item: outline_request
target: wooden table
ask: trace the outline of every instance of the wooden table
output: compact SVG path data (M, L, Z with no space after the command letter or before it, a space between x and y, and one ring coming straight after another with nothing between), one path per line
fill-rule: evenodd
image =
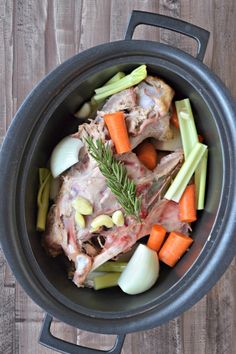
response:
M157 1L137 0L89 0L85 1L73 0L0 0L0 74L1 78L0 93L0 143L3 139L7 128L17 109L26 95L45 74L76 53L98 44L123 38L130 14L132 9L139 9L178 17L208 29L211 35L205 59L205 63L221 78L231 91L234 98L236 98L236 67L235 63L236 45L236 0L161 0ZM155 353L168 354L176 353L181 354L236 354L236 276L235 261L233 261L226 273L211 291L197 304L183 315L156 329L127 335L122 353L129 354ZM0 354L36 354L53 352L37 343L43 315L43 311L28 297L16 281L0 253ZM82 344L104 348L110 348L115 337L96 335L81 331L54 320L53 333L58 337ZM167 31L160 31L150 27L140 26L135 33L136 38L156 40L176 46L190 53L194 53L193 41Z

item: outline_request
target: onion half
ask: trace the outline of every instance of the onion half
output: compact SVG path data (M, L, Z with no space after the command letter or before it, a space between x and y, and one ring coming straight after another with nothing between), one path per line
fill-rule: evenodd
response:
M79 160L79 154L80 150L84 145L80 139L77 139L70 136L68 136L61 140L55 147L52 153L50 162L50 166L51 172L54 178L58 177L59 175L70 167L77 163Z
M159 275L159 260L156 252L144 245L140 244L135 251L125 269L122 273L118 281L118 284L123 291L128 294L133 295L141 293L146 291L152 287L155 283Z

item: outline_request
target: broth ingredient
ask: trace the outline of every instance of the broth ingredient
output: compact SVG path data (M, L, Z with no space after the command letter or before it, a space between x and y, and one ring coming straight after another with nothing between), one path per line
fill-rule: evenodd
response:
M39 171L39 182L40 184L37 199L38 210L37 217L37 226L36 226L38 231L45 231L47 216L49 204L50 184L51 182L51 174L49 170L45 168L40 168Z
M83 146L84 145L80 139L76 139L70 136L63 138L58 144L57 144L52 153L50 163L50 167L52 174L54 178L58 177L59 175L75 164L79 161L79 154L80 150Z
M146 246L142 244L140 244L135 251L133 255L127 265L125 269L122 273L118 281L118 284L123 291L128 294L133 295L141 293L151 288L156 282L159 275L159 262L158 258L157 253Z
M156 167L157 163L157 153L154 147L150 142L146 141L145 141L139 145L136 149L135 151L139 159L148 169L152 170Z
M196 209L196 200L195 185L193 184L189 184L191 185L188 185L183 193L179 202L179 206L180 220L184 222L189 222L189 223L193 222L197 220Z
M131 151L131 145L129 139L125 121L125 117L124 112L116 112L114 113L106 114L104 115L104 119L110 135L111 139L115 146L116 150L117 153L120 154L125 153Z
M183 147L184 151L185 158L186 160L192 150L199 140L192 111L190 101L188 98L183 100L175 102L180 128ZM205 189L206 183L207 155L207 150L204 155L196 169L195 174L196 193L197 205L197 209L202 210L204 207Z
M187 250L193 242L192 238L181 233L174 231L169 234L169 235L167 239L161 249L159 253L159 259L163 262L171 267L173 267L183 255Z
M96 95L94 97L95 100L98 101L102 100L114 94L131 87L138 84L139 83L147 77L147 74L146 65L142 65L137 68L133 70L130 74L127 75L116 82L109 84L95 90Z
M162 225L154 224L152 227L150 235L147 242L147 246L151 249L158 252L160 249L163 243L166 236L166 230Z
M124 224L124 216L121 210L119 210L115 211L112 215L112 217L113 223L117 226L123 226Z

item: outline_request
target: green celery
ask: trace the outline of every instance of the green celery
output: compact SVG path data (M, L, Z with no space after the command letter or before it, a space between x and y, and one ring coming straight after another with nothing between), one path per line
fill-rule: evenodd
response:
M84 103L78 111L74 114L77 118L81 118L83 119L88 118L90 114L91 114L98 109L98 105L104 101L104 99L100 100L96 100L95 101L94 96L92 96L91 100L87 102ZM116 74L107 81L103 86L103 87L114 83L116 82L125 76L125 73L121 72L119 72Z
M127 262L120 262L108 261L97 268L97 271L106 272L122 272L125 268L127 266Z
M172 200L178 203L187 185L196 169L204 154L207 149L207 146L198 142L194 147L185 161L180 169L173 182L166 193L164 197L165 198L169 200Z
M181 137L183 146L184 154L185 159L186 159L192 150L194 146L198 143L198 136L191 107L189 99L185 99L180 101L176 101L175 104L179 122Z
M96 95L92 97L97 101L101 101L100 100L126 89L138 84L139 83L146 78L147 74L147 72L146 65L141 65L123 78L112 84L106 85L102 87L95 90Z
M103 87L114 83L118 81L124 77L125 77L125 73L123 72L119 72L116 74L103 85Z
M198 136L192 111L190 101L188 98L183 100L175 102L179 123L184 153L185 159L188 157L193 148L198 142ZM207 151L205 154L206 158L200 162L196 169L195 174L196 198L196 206L198 210L204 209L205 182L206 183L207 158Z
M37 198L38 209L37 218L37 226L36 226L38 231L45 231L47 214L49 205L50 184L51 182L51 174L49 170L44 168L40 168L39 171L39 179L40 185Z
M208 155L208 150L206 150L195 172L195 183L197 194L198 197L196 201L197 205L197 209L200 210L204 209L205 190L206 186L207 163Z
M113 273L108 273L105 275L98 276L93 279L94 283L94 289L96 290L105 289L103 288L108 288L112 287L117 286L119 277L120 277L120 273L115 272Z

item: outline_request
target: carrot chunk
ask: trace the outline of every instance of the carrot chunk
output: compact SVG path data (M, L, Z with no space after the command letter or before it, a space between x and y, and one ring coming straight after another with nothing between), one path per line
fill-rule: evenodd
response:
M125 153L131 151L131 145L129 140L128 133L125 121L125 116L123 112L115 112L113 113L104 115L104 119L108 129L111 138L115 146L116 150L117 153L120 154Z
M179 212L180 220L183 222L193 222L197 220L196 209L196 201L195 184L190 184L192 185L188 185L183 193L181 198L179 202Z
M163 226L156 224L155 223L152 227L152 229L150 235L148 239L147 246L152 249L158 252L161 247L166 235L166 230Z
M172 231L163 245L159 253L159 259L166 264L171 267L173 267L183 255L189 247L193 242L192 238L181 233L180 232Z
M136 153L139 159L143 164L145 166L149 169L152 170L156 167L157 163L157 153L154 147L150 142L146 141L145 141L139 145L136 149Z
M173 105L173 109L171 118L170 119L171 124L174 125L178 130L179 128L179 122L177 113L175 105Z

